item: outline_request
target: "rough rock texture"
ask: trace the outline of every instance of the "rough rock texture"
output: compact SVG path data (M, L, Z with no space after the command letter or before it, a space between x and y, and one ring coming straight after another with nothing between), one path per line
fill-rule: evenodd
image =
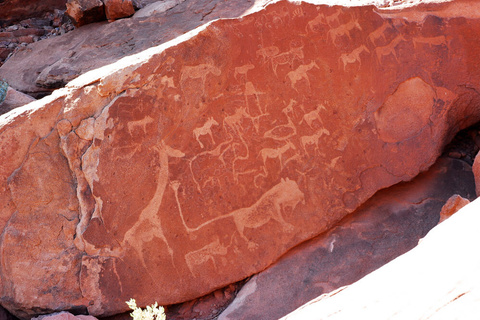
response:
M62 87L77 76L93 69L112 63L125 56L140 52L151 47L173 39L212 20L220 17L229 18L238 17L252 6L252 2L247 0L239 1L207 0L191 0L182 3L165 12L137 18L123 19L110 23L101 23L84 26L60 37L34 43L14 54L0 69L0 79L5 78L11 86L20 91L35 97L43 97L54 89ZM78 5L84 0L72 1Z
M439 223L443 222L463 207L469 203L470 203L470 199L466 199L461 196L457 194L451 196L442 208L440 214L440 218Z
M475 181L476 187L477 196L480 196L480 154L476 154L478 155L475 158L475 160L473 166L473 172L475 177Z
M6 24L11 23L33 17L39 17L42 13L51 12L55 9L65 10L65 6L66 0L44 0L40 1L36 0L5 0L0 2L0 27Z
M71 18L77 27L87 24L95 22L106 20L104 3L100 0L68 0L66 4L67 9L66 14L71 17Z
M453 216L433 229L420 243L416 248L405 254L353 284L313 300L282 319L288 320L341 319L476 319L480 313L480 255L474 253L480 240L480 200L476 200L463 208Z
M392 17L371 7L345 8L286 3L282 1L241 19L215 21L207 27L112 65L87 73L46 98L0 116L0 247L2 254L0 268L0 303L13 313L26 319L34 314L66 309L85 310L98 317L126 311L125 301L134 296L141 305L178 303L200 296L265 269L290 248L322 232L361 205L378 190L412 178L432 165L454 133L480 120L477 67L480 57L476 40L480 35L480 20L464 18L480 10L457 11L464 1L442 6L424 19Z
M131 0L103 0L105 7L105 13L107 20L112 21L121 18L127 17L133 15L135 12L134 6Z
M217 320L244 319L278 319L318 296L352 283L416 246L419 240L439 222L442 207L452 194L458 193L469 199L475 199L475 189L471 167L463 161L446 158L441 158L430 170L420 175L410 182L400 184L379 192L353 213L327 232L293 249L271 267L253 277L241 290L234 301L220 316Z
M95 317L87 315L79 315L75 316L69 312L60 312L54 314L46 315L33 318L31 319L34 320L97 320Z
M6 113L15 108L22 106L36 100L34 98L23 93L17 91L10 87L7 90L5 99L4 101L0 103L0 114L2 114Z

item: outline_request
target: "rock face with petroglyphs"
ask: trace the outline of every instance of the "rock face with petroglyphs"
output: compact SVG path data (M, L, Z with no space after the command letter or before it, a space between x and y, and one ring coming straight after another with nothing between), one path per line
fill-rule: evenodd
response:
M125 301L134 296L139 304L172 304L192 299L261 271L294 246L322 232L362 204L378 190L412 178L432 165L455 132L480 120L478 75L472 71L480 59L475 40L480 36L480 20L464 16L455 6L464 2L439 6L429 16L419 19L420 14L379 12L373 7L342 8L281 1L242 18L216 21L175 41L86 74L50 96L0 117L0 200L1 260L0 304L24 319L34 314L57 310L87 311L98 317L126 311Z

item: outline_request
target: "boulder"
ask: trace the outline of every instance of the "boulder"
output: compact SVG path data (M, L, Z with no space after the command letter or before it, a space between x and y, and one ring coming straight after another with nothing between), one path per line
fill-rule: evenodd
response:
M38 17L47 12L52 12L56 9L65 10L66 6L66 0L44 0L40 1L36 0L7 0L5 1L0 1L0 27L26 19L34 17Z
M480 200L477 199L463 208L453 216L430 231L417 247L351 285L319 297L304 305L282 319L284 320L347 319L475 319L480 311L480 256L474 253L480 240Z
M77 27L90 23L102 21L106 19L104 2L101 0L68 0L66 4L67 9L66 13L72 20Z
M8 87L4 101L0 103L0 114L2 114L6 113L15 108L22 106L36 100L34 98L18 91L10 87Z
M105 7L105 11L106 17L109 21L113 21L117 19L127 17L133 15L135 12L134 6L131 0L103 0Z
M455 8L468 2L457 1L440 7L424 19L415 20L421 13L403 18L369 7L346 8L280 1L241 18L218 20L171 41L83 75L49 96L0 116L0 219L2 263L0 267L0 304L19 317L28 318L37 313L73 309L101 317L127 311L125 301L135 297L139 305L172 304L196 298L264 270L292 247L323 232L364 203L378 190L409 180L432 165L454 133L479 121L479 75L472 71L480 59L476 40L480 35L480 19L471 17L480 10L468 10L469 20ZM171 10L193 3L185 2Z
M54 314L44 315L32 318L32 320L96 320L98 319L94 317L89 315L76 315L76 316L69 312L59 312Z
M416 246L419 240L438 223L447 204L451 203L450 195L458 193L469 199L475 199L475 190L471 166L460 160L442 157L428 170L409 182L400 184L380 191L354 212L326 233L300 245L289 252L277 262L266 270L252 277L241 290L233 302L218 318L219 320L242 319L260 319L265 320L281 318L314 298L351 284ZM453 199L464 199L459 195Z

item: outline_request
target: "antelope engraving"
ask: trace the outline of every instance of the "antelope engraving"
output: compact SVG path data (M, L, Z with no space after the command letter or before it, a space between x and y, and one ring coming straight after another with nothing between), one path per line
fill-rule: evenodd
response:
M140 120L130 121L127 123L127 127L130 135L133 136L133 133L136 128L138 128L142 129L144 134L146 134L146 125L154 122L154 119L148 115L144 118Z
M426 44L430 46L428 47L434 46L438 46L443 45L447 46L446 36L442 35L441 36L433 37L413 37L412 39L414 46L415 50L416 49L418 44Z
M235 67L234 76L234 77L236 80L238 75L242 75L245 76L245 80L247 78L247 74L249 70L251 70L255 68L255 66L251 64L246 64L239 67Z
M190 252L185 255L185 260L188 267L192 275L196 277L201 273L201 269L198 274L194 273L194 269L199 266L209 261L213 262L214 269L217 270L217 266L215 260L215 256L225 256L228 252L228 250L231 245L225 246L221 244L218 235L215 240L209 244L195 251Z
M256 53L257 59L258 57L262 57L264 63L272 57L280 53L280 51L278 47L274 46L270 46L257 50Z
M304 56L303 50L303 46L301 47L292 47L289 51L276 55L271 58L272 67L275 74L276 76L277 74L276 70L279 65L284 65L288 64L292 65L293 63L296 59L301 60L303 60Z
M326 110L325 106L323 104L319 104L316 109L304 115L302 119L299 124L300 124L304 121L306 122L309 127L313 129L312 125L315 120L318 120L322 126L323 124L323 122L320 116L320 110Z
M327 24L331 27L332 22L335 22L340 23L339 21L339 17L342 12L342 10L341 9L337 9L335 13L331 15L325 17L325 20Z
M213 144L215 144L215 143L211 129L212 125L219 125L218 122L213 119L213 117L209 117L209 118L202 127L197 128L193 130L193 134L200 145L202 149L204 146L202 142L200 141L199 137L205 135L209 135L211 139Z
M368 38L373 45L375 45L376 40L380 39L382 38L386 43L385 31L391 27L391 26L388 22L384 22L383 25L369 34Z
M260 151L260 155L262 159L264 167L265 169L266 167L266 162L268 158L274 159L277 158L279 159L281 168L283 171L283 166L282 155L291 149L296 151L296 149L295 145L291 142L290 141L286 141L285 145L279 148L265 148L261 150Z
M307 146L310 145L315 145L315 151L319 150L319 140L324 134L326 135L330 135L330 133L327 129L323 128L311 136L303 136L300 138L301 144L305 152L307 152Z
M310 71L313 67L319 68L315 61L312 61L310 64L306 65L300 65L296 70L288 72L287 76L290 80L291 84L291 87L296 90L295 86L297 82L303 79L305 79L307 83L309 88L310 88L310 83L309 78L306 71Z
M398 59L396 53L396 46L401 42L406 40L403 35L400 34L391 41L387 46L379 47L375 49L378 61L380 64L382 61L382 57L392 54L394 55L396 61L398 62Z
M307 34L309 30L313 32L314 32L317 27L322 24L324 24L326 23L326 19L324 14L323 13L319 13L314 19L308 22L306 27L305 30Z
M361 45L361 46L353 50L351 53L347 54L345 53L340 56L339 61L343 61L344 72L346 69L347 64L352 64L358 62L360 62L359 63L361 67L361 61L360 54L364 51L371 53L365 45Z
M329 30L327 36L331 38L332 39L332 43L335 44L337 37L340 37L346 35L350 40L351 38L350 31L351 31L356 28L361 31L362 29L359 23L357 17L349 22L343 25L341 25L334 29Z
M250 250L255 249L258 245L247 238L244 233L245 228L250 228L255 229L267 223L272 219L280 223L284 229L289 231L293 230L293 225L285 221L283 217L283 213L287 207L293 211L300 202L305 202L304 194L299 188L296 182L287 178L284 181L283 177L279 183L263 194L252 206L238 209L233 211L228 214L214 218L194 228L188 226L183 216L178 196L179 181L174 182L171 186L175 193L180 216L183 224L188 233L197 231L217 221L232 217L236 226L238 233L247 243ZM225 252L225 249L212 249L213 245L207 245L204 251L212 251ZM201 261L190 258L192 260L192 266L196 264L193 261Z
M181 77L180 82L182 87L184 87L187 80L191 79L195 80L196 79L200 79L202 83L203 93L205 93L205 84L207 75L211 73L216 76L221 76L221 70L213 65L209 64L200 64L195 66L184 66L181 71Z

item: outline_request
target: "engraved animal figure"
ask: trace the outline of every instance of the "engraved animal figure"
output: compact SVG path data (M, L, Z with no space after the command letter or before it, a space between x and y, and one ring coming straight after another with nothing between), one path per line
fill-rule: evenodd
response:
M415 50L416 49L418 44L426 44L430 46L428 47L435 46L443 45L447 46L447 42L445 37L446 36L442 35L441 36L433 37L414 37L412 38L414 46Z
M245 85L245 93L244 91L245 98L245 102L247 106L249 105L248 101L248 97L253 95L254 96L255 96L256 103L259 110L260 114L264 114L264 112L261 107L259 99L259 95L264 94L264 92L257 91L252 82L246 82Z
M251 64L246 64L239 67L235 67L234 76L234 77L236 80L238 75L244 75L246 79L247 78L247 74L249 70L251 70L255 68L255 66Z
M292 65L295 59L302 60L303 60L304 56L303 50L303 46L301 47L292 47L289 51L276 55L275 56L271 58L272 66L275 75L277 75L277 72L276 72L278 65L284 65L288 64Z
M278 47L274 46L270 46L257 50L256 53L257 59L258 57L262 57L263 58L263 62L265 62L271 58L272 57L280 53L280 51Z
M144 118L140 120L130 121L127 123L127 127L130 135L133 136L133 133L136 128L141 128L143 131L145 135L146 133L146 125L154 122L154 119L148 115Z
M359 62L361 67L361 61L360 54L364 51L371 53L365 45L361 45L361 46L353 50L351 53L347 54L345 53L341 55L339 59L343 62L344 72L346 69L347 64L352 64L358 62Z
M350 40L351 38L350 31L351 31L356 28L361 31L362 29L359 23L357 18L356 18L343 25L341 25L334 29L329 30L327 36L331 38L332 39L332 43L335 44L337 37L343 36L346 35Z
M188 233L195 232L217 221L232 217L240 235L248 244L248 249L253 249L258 245L252 242L245 236L244 232L245 228L257 228L267 223L272 219L280 223L284 229L289 231L293 229L293 225L285 221L283 217L283 213L287 207L293 211L300 202L305 203L304 193L300 189L296 182L288 178L284 179L282 178L280 183L274 186L263 194L252 206L238 209L233 211L228 214L211 219L196 227L189 227L184 219L178 195L179 181L174 181L170 184L175 193L180 216L183 224ZM211 244L204 247L203 253L208 252L219 252L216 254L221 254L227 249L221 249L217 246ZM200 263L203 259L205 263L208 257L200 258L198 253L197 259L190 257L191 265L194 266L196 261Z
M307 149L306 149L308 145L315 145L315 151L319 150L319 140L324 134L326 135L330 135L330 133L327 129L323 128L314 134L310 136L303 136L300 138L301 144L305 152L307 152Z
M382 58L383 56L387 56L391 54L393 54L398 63L398 59L396 53L396 49L395 49L398 44L403 41L407 40L400 34L391 41L387 46L379 47L375 49L378 61L380 63L382 62Z
M200 141L199 137L205 135L209 135L211 139L213 144L215 144L215 143L211 129L212 125L218 125L218 122L213 119L213 117L210 117L205 123L202 127L197 128L193 130L193 134L200 145L202 149L204 146L202 142Z
M385 32L387 29L391 27L391 26L388 22L384 22L383 25L369 34L368 38L373 45L375 45L376 40L380 39L381 38L385 41L386 41Z
M339 17L342 12L342 10L341 9L337 9L337 11L333 14L326 17L325 19L328 25L331 26L332 22L337 21L335 22L340 23L339 21Z
M324 14L323 13L319 13L315 18L307 23L306 29L306 33L308 33L308 30L314 32L317 27L318 26L326 23L326 19Z
M260 155L262 159L264 166L265 169L266 167L266 162L268 158L269 158L273 159L278 158L280 162L281 168L283 171L283 166L282 155L291 149L296 151L296 149L295 145L291 142L290 141L286 141L285 145L279 148L265 148L260 151Z
M197 276L199 274L194 273L194 269L199 266L209 261L213 262L214 269L217 270L217 266L215 260L215 256L225 256L228 252L228 248L232 245L225 246L221 243L219 238L217 235L215 240L209 244L195 251L190 252L185 255L185 260L188 267L192 275Z
M316 109L304 115L302 119L299 124L300 124L304 121L306 122L309 127L313 129L312 125L315 120L318 120L323 126L323 122L320 116L320 110L326 110L325 106L323 104L319 104Z
M195 66L184 66L182 69L180 82L182 87L184 87L187 80L192 79L201 79L203 90L203 94L205 89L205 84L207 75L211 73L216 76L221 76L221 70L213 65L209 64L200 64Z
M288 139L297 134L297 130L293 122L287 114L286 113L288 122L289 123L276 126L273 128L264 133L264 138L270 138L279 141L284 141ZM288 132L288 129L291 129L291 133L287 135L280 135L275 132L284 131Z
M168 251L172 259L172 263L174 266L173 257L173 250L170 246L164 234L159 215L159 210L168 181L169 177L169 157L175 157L180 158L186 155L179 150L174 149L167 145L162 140L159 145L153 148L157 153L159 158L159 171L156 180L157 184L155 192L152 198L146 207L142 211L138 219L135 223L125 234L123 239L122 248L127 242L138 254L143 266L147 271L146 260L144 256L143 244L151 241L155 238L161 238L167 246Z
M310 83L309 78L306 71L310 71L313 67L319 68L315 61L312 61L310 64L306 65L300 65L296 70L288 72L287 76L290 80L292 88L296 89L295 86L297 82L303 79L305 79L307 83L309 88L310 88Z

